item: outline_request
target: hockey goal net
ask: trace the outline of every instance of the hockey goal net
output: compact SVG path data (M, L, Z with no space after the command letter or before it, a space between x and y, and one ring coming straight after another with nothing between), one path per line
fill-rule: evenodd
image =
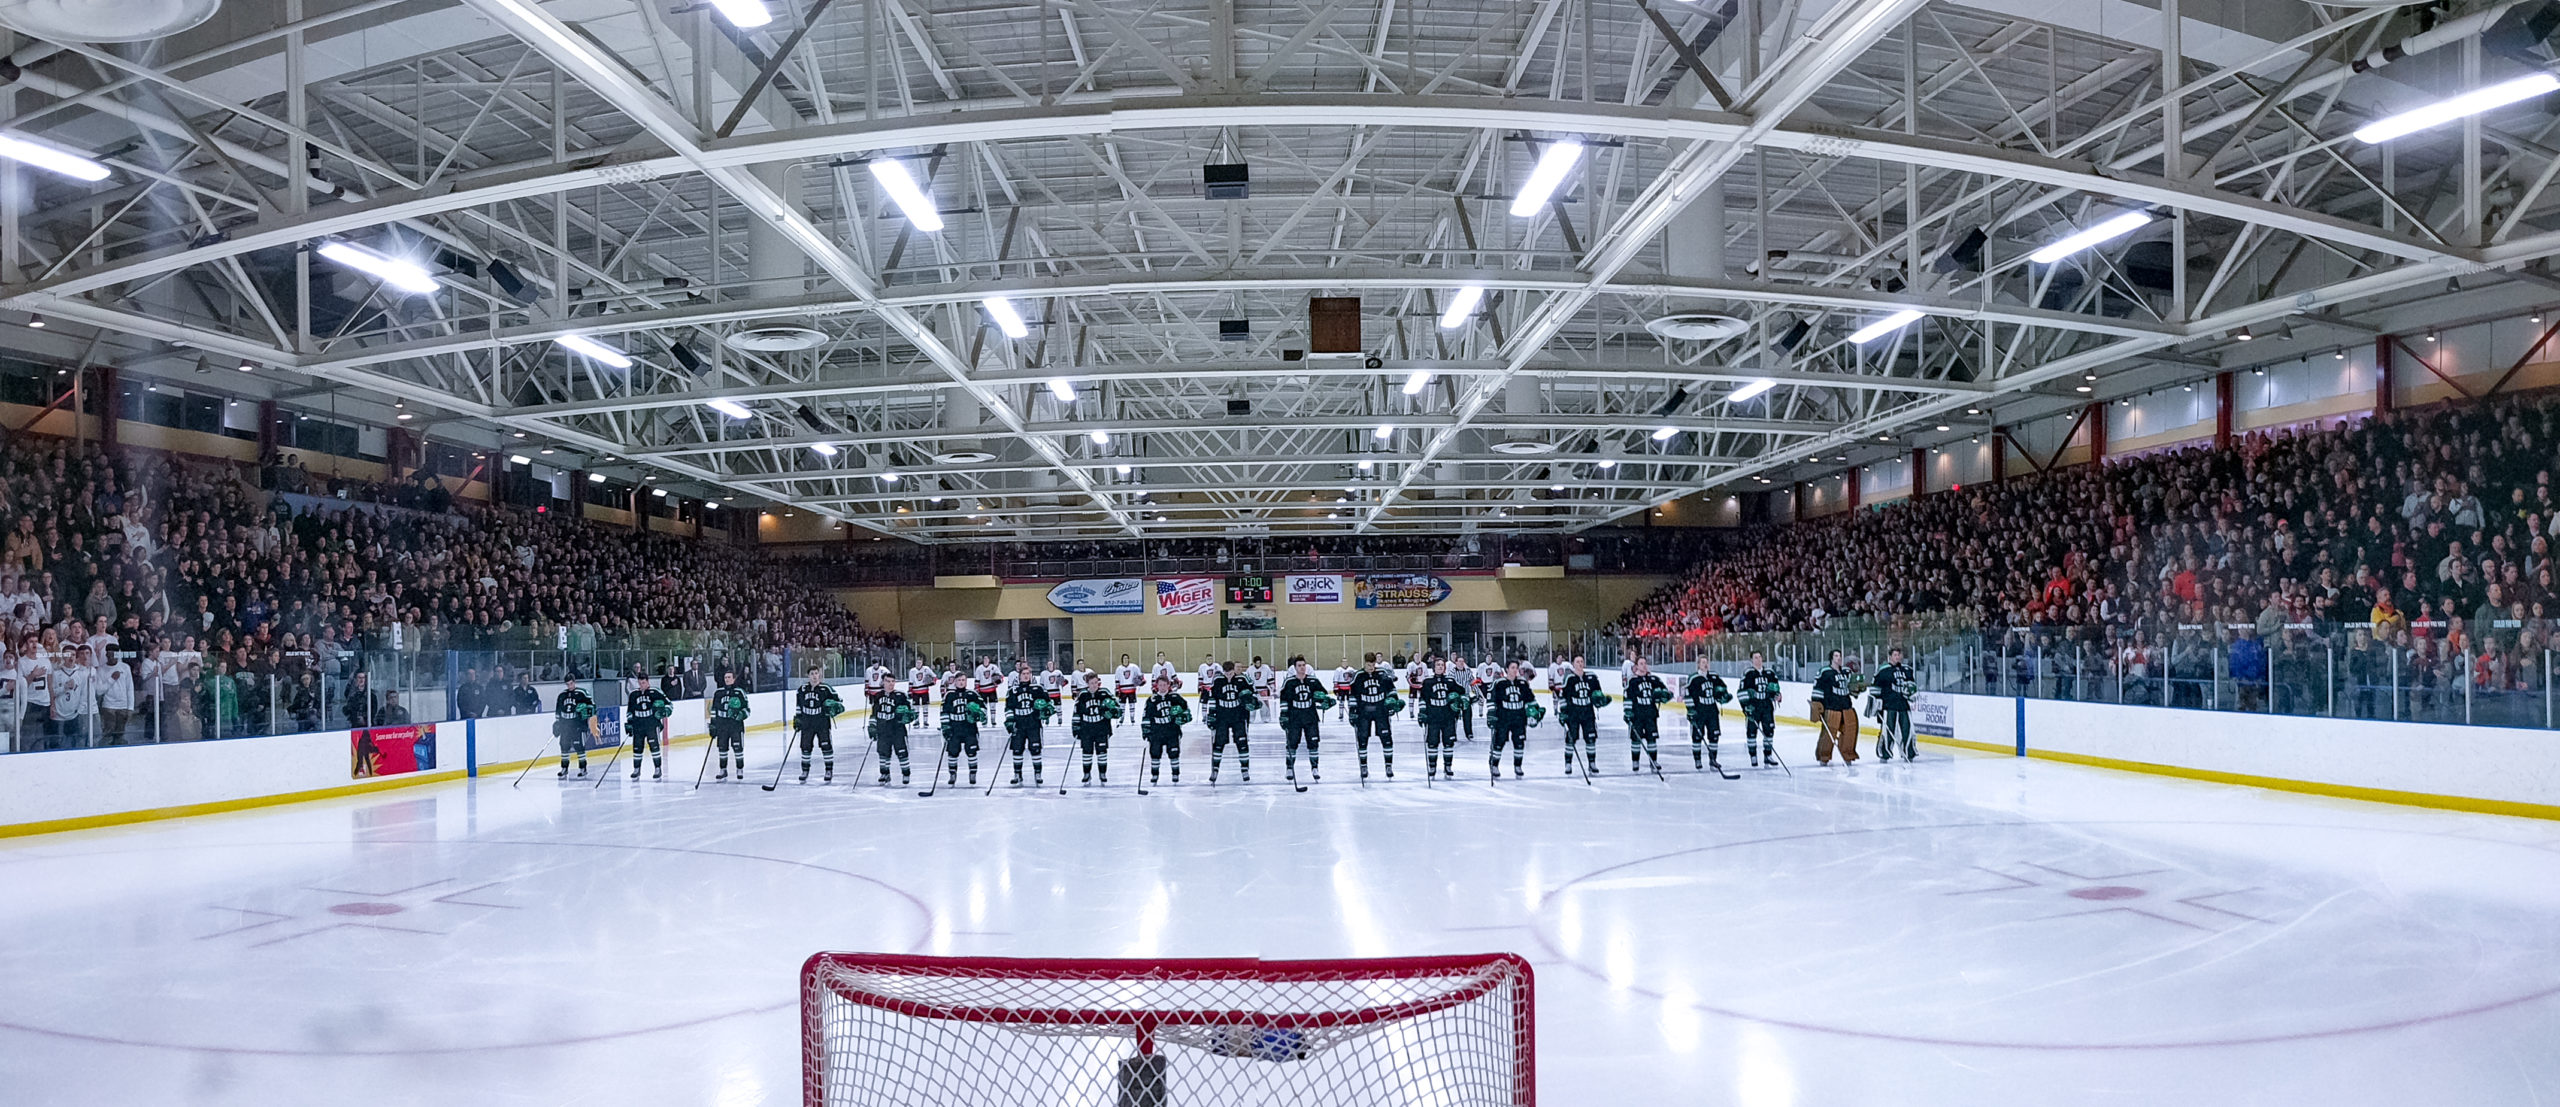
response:
M1307 1107L1529 1107L1535 1103L1532 973L1524 959L1508 954L1324 961L1015 959L821 953L805 962L802 977L804 1097L809 1107L1029 1107L1245 1107L1286 1104Z

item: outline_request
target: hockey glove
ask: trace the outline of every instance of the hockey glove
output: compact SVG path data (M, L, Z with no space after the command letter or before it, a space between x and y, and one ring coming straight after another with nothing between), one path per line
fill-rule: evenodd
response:
M1389 716L1400 714L1406 706L1403 700L1391 692L1384 700L1382 705L1384 713Z
M1592 694L1592 705L1595 709L1607 706L1614 701L1612 697L1604 691L1595 690Z
M1533 727L1542 722L1546 715L1546 710L1541 704L1532 703L1526 707L1527 726Z
M1335 701L1331 695L1319 689L1314 696L1314 702L1317 710L1328 710L1335 706Z

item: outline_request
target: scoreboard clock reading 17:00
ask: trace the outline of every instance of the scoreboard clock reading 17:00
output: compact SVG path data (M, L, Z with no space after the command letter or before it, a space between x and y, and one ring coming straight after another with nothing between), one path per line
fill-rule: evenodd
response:
M1260 605L1273 603L1274 597L1273 580L1269 575L1249 574L1229 577L1226 582L1226 603L1238 605Z

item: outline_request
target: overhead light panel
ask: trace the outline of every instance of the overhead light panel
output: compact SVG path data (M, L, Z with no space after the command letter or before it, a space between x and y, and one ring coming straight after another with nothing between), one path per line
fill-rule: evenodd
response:
M988 297L983 302L984 308L1007 337L1019 339L1028 336L1027 324L1009 299L1001 297Z
M1127 464L1120 464L1115 467L1118 475L1125 476L1130 475L1132 471L1132 467Z
M772 15L761 0L711 0L710 6L714 8L722 18L735 27L742 29L751 29L764 26L772 21Z
M339 264L368 274L401 291L416 294L430 293L438 289L441 284L422 267L408 261L395 258L341 240L331 240L320 245L316 252L321 256Z
M1439 317L1439 326L1444 329L1455 329L1463 326L1475 311L1483 296L1483 286L1466 284L1453 293L1448 305Z
M918 230L930 233L943 230L944 222L930 197L924 192L902 160L882 158L868 162L869 170L912 225Z
M1651 433L1651 439L1657 442L1666 441L1676 436L1679 432L1678 428L1671 426L1661 426Z
M629 369L633 364L633 359L620 351L604 345L583 335L563 335L554 340L562 347L596 360L616 369Z
M733 419L747 419L752 417L752 412L743 405L731 399L717 398L705 402L707 406Z
M1529 217L1543 209L1584 152L1580 141L1560 140L1549 144L1541 154L1529 177L1511 203L1509 210L1514 217Z
M607 479L603 474L590 472L587 479L591 483L604 483Z
M1376 463L1373 459L1362 459L1357 464L1357 468L1362 471L1374 471Z
M1394 429L1392 424L1382 423L1376 427L1373 433L1373 437L1379 440L1385 440L1391 437Z
M1071 382L1064 378L1052 378L1047 383L1047 388L1054 397L1062 402L1073 402L1076 398L1076 392Z
M1725 402L1730 403L1744 402L1759 396L1775 387L1776 381L1768 378L1761 378L1747 383L1730 392L1725 398Z
M1609 470L1614 469L1619 462L1614 458L1602 457L1595 462L1596 467L1603 470Z
M820 442L811 444L811 450L821 456L826 457L833 457L838 455L839 449L831 443Z
M885 483L896 484L901 478L901 474L894 471L885 471L880 474L880 479Z
M508 459L511 463L530 466L532 463L530 458L521 454L510 455Z
M1110 434L1103 430L1094 430L1089 433L1089 440L1096 445L1108 445L1111 440Z
M2041 247L2029 255L2030 261L2039 264L2050 265L2071 255L2134 231L2155 220L2149 212L2135 211L2119 214Z
M2377 120L2354 131L2354 137L2367 144L2375 144L2542 95L2560 88L2560 78L2548 73L2536 73L2489 86Z
M111 175L110 169L99 162L15 135L0 134L0 156L58 174L87 182L101 181Z
M1428 385L1432 379L1432 373L1426 369L1417 369L1408 376L1401 389L1402 394L1408 396L1419 395Z
M1894 312L1854 332L1849 339L1854 344L1863 345L1893 333L1923 318L1925 313L1911 309L1902 309Z

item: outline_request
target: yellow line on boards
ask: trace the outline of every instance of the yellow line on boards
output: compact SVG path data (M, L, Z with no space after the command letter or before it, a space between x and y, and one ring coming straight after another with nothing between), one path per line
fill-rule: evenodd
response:
M114 827L153 821L239 812L269 807L342 798L436 783L446 783L466 779L466 770L458 768L408 774L317 789L24 823L0 824L0 839ZM479 773L483 778L519 771L555 755L545 754L530 760L481 764ZM668 738L664 744L668 749L708 742L707 731ZM783 720L747 727L748 734L785 727Z

